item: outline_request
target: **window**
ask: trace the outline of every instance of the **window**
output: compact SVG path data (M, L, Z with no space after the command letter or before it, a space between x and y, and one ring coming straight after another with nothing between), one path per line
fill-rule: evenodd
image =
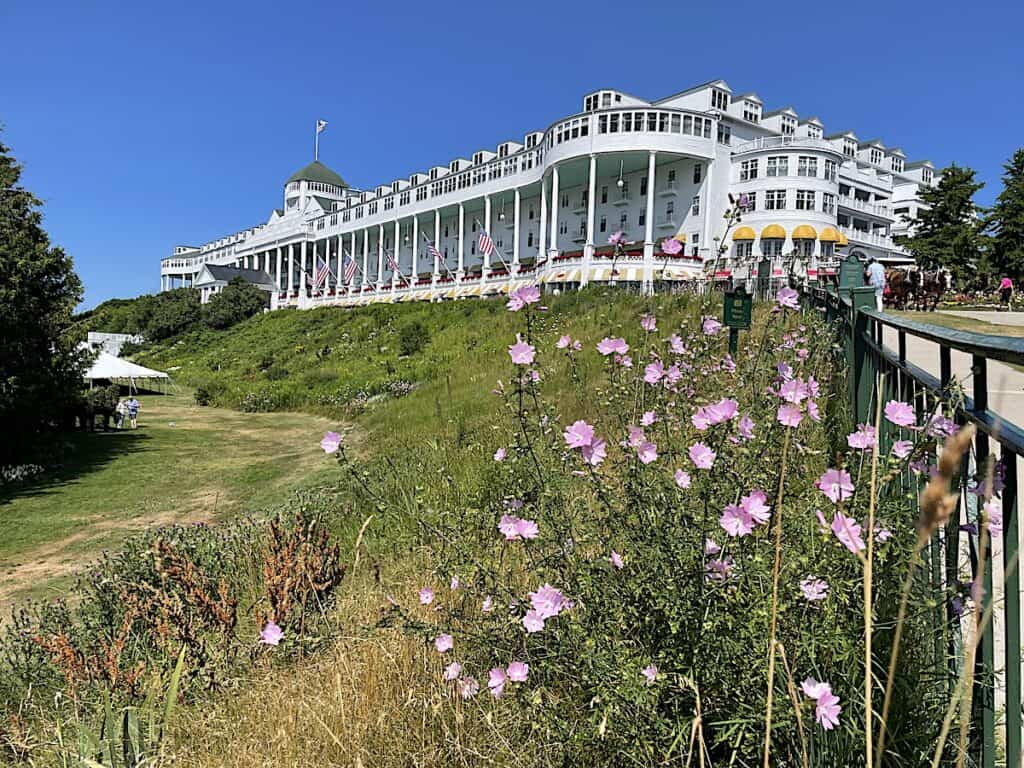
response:
M607 225L607 221L605 216L601 216L599 223L599 231L602 233L606 232Z
M402 206L409 204L410 200L410 192L407 190L400 193L399 201L399 205Z
M903 207L894 209L894 214L898 216L905 215L909 214L909 207Z
M419 187L416 191L416 201L424 201L427 197L428 189L426 185Z
M648 180L646 176L640 179L640 195L643 196L647 194L647 182Z
M534 209L532 205L531 205L528 210L528 218L529 220L533 220L535 215Z
M767 190L765 193L765 210L784 210L786 206L786 190Z
M766 166L766 176L771 177L779 177L788 175L788 158L784 156L778 156L776 157L768 157Z
M699 255L699 249L700 233L691 233L690 237L691 247L691 256L696 257Z
M694 167L693 176L693 183L698 184L701 182L702 178L703 167L701 163L697 163Z
M791 135L795 134L796 126L796 120L791 117L783 116L781 123L781 131L782 135Z
M603 204L607 203L608 197L608 186L601 186L600 201Z
M742 161L740 169L740 181L746 181L756 179L758 176L758 159L751 159L753 160Z
M882 156L883 154L881 150L877 148L871 148L870 153L870 162L875 165L880 165L882 161Z
M760 118L760 111L758 106L754 102L745 101L743 105L743 119L749 122L758 123Z
M671 117L670 129L672 133L679 134L681 129L681 119L679 114L672 114Z
M691 205L691 214L697 217L700 213L700 195L693 197Z
M620 215L619 225L619 229L624 232L625 232L627 226L628 220L628 214L624 212Z
M808 190L798 190L796 194L796 209L801 210L807 210L811 211L815 210L815 192Z
M673 222L674 210L674 201L671 200L666 203L666 221Z
M394 206L394 196L390 196L384 199L384 210L393 210Z
M768 258L781 257L784 240L780 239L761 239L760 244L762 255Z
M628 200L629 198L629 180L624 180L621 189L621 199Z
M808 260L813 256L814 240L810 239L797 240L796 243L798 253L803 259Z
M638 224L642 227L646 225L646 215L644 211L641 211L638 218Z
M568 230L567 223L568 222L562 221L561 221L559 225L559 233L562 234L566 234Z
M718 142L722 144L729 145L731 140L731 127L723 123L718 124L717 138Z
M836 181L837 177L837 163L832 160L824 160L824 178L829 181Z
M477 223L476 219L474 219L471 226L473 234L477 231Z
M903 169L903 159L895 156L891 158L891 169L893 172L902 173Z
M734 255L737 260L746 260L752 258L753 246L753 241L746 240L748 241L739 241L734 243L735 249Z
M724 111L727 110L729 103L729 96L727 92L717 89L712 89L711 100L712 108Z
M748 192L750 193L745 193L747 198L747 204L743 210L747 212L756 211L756 192Z
M667 181L670 188L674 183L676 179L676 169L669 169L667 175Z
M798 159L798 176L811 177L817 177L817 157L801 156Z
M532 248L534 244L534 234L532 230L528 232L527 245L530 248Z
M856 144L850 140L844 140L843 149L843 154L849 157L855 157L856 153Z
M561 207L568 207L569 201L569 197L567 193L563 193L561 197Z
M933 174L931 169L926 167L922 169L922 181L927 184L929 184L932 182Z
M822 198L822 212L827 214L834 215L836 211L836 196L829 193L823 193Z
M378 202L374 201L369 203L368 210L368 215L373 215L377 213L378 209Z

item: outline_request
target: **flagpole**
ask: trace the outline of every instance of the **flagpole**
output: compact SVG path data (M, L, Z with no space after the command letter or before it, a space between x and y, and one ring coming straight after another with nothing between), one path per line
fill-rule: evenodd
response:
M318 142L320 130L318 123L315 128L314 149L314 160L318 162Z
M488 231L488 235L491 239L494 251L498 256L498 258L508 273L511 275L511 269L506 261L504 260L502 251L498 247ZM481 230L486 231L479 219L475 219L476 223L480 226Z

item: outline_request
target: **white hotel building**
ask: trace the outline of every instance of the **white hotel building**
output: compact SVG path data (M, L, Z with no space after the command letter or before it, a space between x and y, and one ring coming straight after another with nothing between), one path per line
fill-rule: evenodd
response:
M837 251L892 262L907 259L891 236L906 230L903 217L917 214L919 188L933 183L934 168L929 161L907 162L904 153L877 140L861 140L851 131L829 134L817 117L801 117L791 106L767 112L755 93L734 94L726 82L716 80L652 102L610 89L586 94L581 111L537 131L368 190L354 190L337 174L316 160L285 181L282 208L273 210L267 222L199 247L181 246L161 262L161 289L194 284L206 263L263 271L278 291L272 292L272 307L426 300L499 293L531 280L563 289L610 281L648 291L715 270L717 277L746 278L752 265L766 259L779 275L790 256L813 278L818 267L834 261ZM730 198L746 193L750 204L740 223L729 228L723 216ZM331 266L327 286L315 292L299 289L321 259ZM609 235L622 229L629 243L613 267ZM491 234L498 250L490 259L477 252L480 228ZM343 285L343 254L350 254L359 266L350 286ZM680 255L662 254L659 242L674 236L686 245ZM445 259L436 264L427 246L434 243ZM396 275L386 254L393 254L399 268Z

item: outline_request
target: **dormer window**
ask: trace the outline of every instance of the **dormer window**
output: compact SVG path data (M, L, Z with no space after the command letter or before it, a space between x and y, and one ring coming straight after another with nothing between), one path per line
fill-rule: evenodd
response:
M807 133L809 137L817 139L821 138L822 134L822 129L818 126L811 124L807 125Z
M601 107L610 107L612 100L612 94L609 92L603 92L601 95Z
M877 148L871 148L870 153L870 162L875 165L880 165L882 161L882 150Z
M752 123L758 123L760 119L760 107L756 103L749 101L743 101L743 119Z
M508 156L509 148L507 144L502 144L498 149L498 156L501 158Z
M458 161L452 161L450 164L450 172L457 172L459 169L458 165L459 167Z
M856 156L856 144L849 140L845 140L843 146L843 154L851 158Z
M781 122L781 131L782 135L791 135L795 134L796 128L796 122L795 118L783 116Z
M902 173L904 166L903 159L895 156L891 158L891 169L893 172Z
M927 184L931 183L933 178L933 174L931 169L927 167L922 169L922 181Z
M723 111L727 110L729 103L729 94L723 90L717 89L712 89L711 94L711 105L713 109L717 109Z

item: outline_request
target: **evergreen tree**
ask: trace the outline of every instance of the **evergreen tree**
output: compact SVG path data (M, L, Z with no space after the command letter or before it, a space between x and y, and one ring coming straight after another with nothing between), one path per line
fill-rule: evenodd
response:
M975 274L982 252L983 238L981 232L982 223L978 216L978 209L973 200L975 193L984 186L982 182L975 182L975 170L953 164L942 171L938 184L921 188L920 198L924 205L910 222L912 235L899 238L900 243L908 249L921 267L931 270L941 268L949 269L957 281L963 283Z
M61 248L52 246L41 225L40 200L19 185L21 169L6 146L0 143L0 430L12 439L0 441L0 464L14 462L43 429L60 421L65 411L78 401L82 385L83 354L78 351L70 330L73 310L82 297L82 286L70 259Z
M205 323L210 327L216 329L224 329L263 311L268 305L268 293L239 277L234 277L221 292L214 294L203 308L202 316Z
M995 278L1007 275L1019 282L1024 276L1024 148L1017 150L1004 167L1003 188L987 218L986 225L991 232L989 264Z

